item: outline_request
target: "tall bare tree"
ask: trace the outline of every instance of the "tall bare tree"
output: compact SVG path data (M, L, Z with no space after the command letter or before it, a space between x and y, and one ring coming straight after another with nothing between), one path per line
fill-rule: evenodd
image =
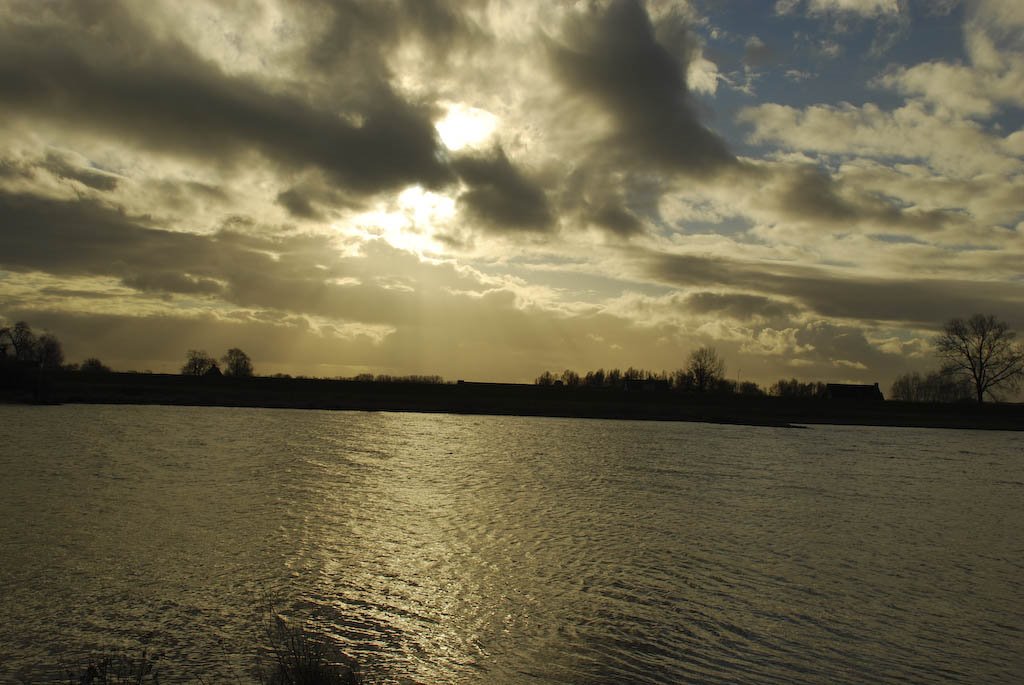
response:
M986 394L993 398L993 390L1002 387L1008 389L1017 388L1024 374L1024 348L1014 342L1015 334L1006 323L991 315L975 314L967 320L956 318L947 323L935 341L936 353L943 359L946 369L969 379L973 384L978 404L983 403Z

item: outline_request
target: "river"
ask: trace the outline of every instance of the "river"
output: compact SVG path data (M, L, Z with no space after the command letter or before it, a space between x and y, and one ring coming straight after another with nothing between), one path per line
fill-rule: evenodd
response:
M1024 447L1019 433L824 426L796 429L627 421L217 408L70 405L54 407L0 406L0 682L53 679L94 651L148 652L164 682L250 682L261 630L272 610L302 623L358 660L368 683L1016 683L1024 681Z

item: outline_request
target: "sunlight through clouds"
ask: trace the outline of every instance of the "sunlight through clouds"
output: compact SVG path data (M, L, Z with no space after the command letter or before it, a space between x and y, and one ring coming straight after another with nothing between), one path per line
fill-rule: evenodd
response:
M456 151L469 147L480 147L489 140L497 128L499 121L498 117L485 110L473 107L460 103L452 103L447 106L447 112L442 119L434 124L443 143L449 150Z
M344 235L364 239L381 238L395 248L412 253L420 257L441 254L444 245L436 240L435 235L452 221L456 215L455 201L449 196L425 190L419 186L411 186L401 192L394 201L381 202L375 209L357 214L343 222L334 223L335 228Z

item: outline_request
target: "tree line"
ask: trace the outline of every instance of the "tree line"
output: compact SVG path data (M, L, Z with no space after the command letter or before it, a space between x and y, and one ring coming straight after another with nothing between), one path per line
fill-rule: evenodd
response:
M954 402L971 400L981 404L987 399L997 401L1020 388L1024 378L1024 347L1015 341L1016 335L1007 323L990 314L976 314L967 319L955 318L946 323L932 342L940 364L939 369L924 373L908 372L896 378L890 390L889 399L919 402ZM691 353L684 367L671 372L656 372L630 367L624 371L617 369L588 371L583 374L567 369L560 373L547 371L535 379L536 385L601 388L624 388L631 383L650 382L660 387L683 391L711 392L810 399L825 398L828 385L822 382L807 382L796 379L781 379L766 389L751 381L739 382L725 378L725 362L712 347L701 347Z
M909 372L896 378L890 390L889 399L926 402L942 402L1000 400L1008 393L1016 391L1024 380L1024 349L1007 323L990 314L976 314L966 319L951 319L932 342L940 367L927 373ZM583 374L567 369L559 373L546 371L534 380L537 385L623 388L632 383L649 383L657 387L687 391L728 393L752 396L767 395L789 398L820 398L825 396L826 383L781 379L766 389L751 381L740 382L726 378L726 363L713 347L703 346L691 352L684 367L671 371L656 372L632 367L592 370ZM61 369L94 373L109 372L110 368L93 356L78 364L65 364L63 346L56 336L49 332L35 333L26 321L18 321L12 325L0 327L0 366L10 368ZM250 377L255 374L251 358L241 348L231 348L218 360L203 350L188 349L181 374L194 376L219 375ZM398 376L361 374L351 379L361 381L439 383L444 381L438 376Z
M809 397L824 397L825 383L803 383L795 379L781 379L767 389L752 381L740 381L726 378L726 363L713 346L703 346L691 352L684 367L671 371L654 371L632 367L622 370L617 368L588 371L582 374L570 369L559 372L546 371L534 380L536 385L599 388L627 388L632 384L650 384L655 387L680 391L707 392L723 394L736 394L748 396Z
M656 387L676 391L708 392L718 394L735 394L751 397L761 397L768 396L795 399L820 399L826 396L826 384L822 382L804 382L795 378L780 379L766 388L753 381L738 381L726 378L718 378L704 384L703 389L699 382L684 369L658 372L630 367L625 370L615 369L588 371L583 374L568 369L560 373L546 371L534 380L536 385L574 387L623 389L634 383L639 384L649 383Z

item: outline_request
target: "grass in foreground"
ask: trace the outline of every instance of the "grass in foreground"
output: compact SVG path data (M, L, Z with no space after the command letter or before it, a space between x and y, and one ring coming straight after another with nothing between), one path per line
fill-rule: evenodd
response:
M284 620L275 616L268 631L271 642L270 650L273 662L272 672L267 676L260 671L260 682L266 685L362 685L355 662L321 639L310 634L301 626L289 626Z
M87 663L79 673L68 672L67 676L69 685L144 685L149 684L158 685L159 680L153 663L144 652L137 658L132 658L125 655L113 655L97 656L89 659Z

